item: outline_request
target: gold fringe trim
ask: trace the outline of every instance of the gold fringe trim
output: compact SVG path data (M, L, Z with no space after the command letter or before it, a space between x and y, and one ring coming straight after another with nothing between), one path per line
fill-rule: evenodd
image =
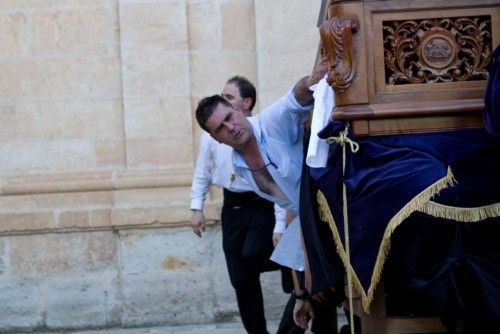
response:
M367 313L369 313L370 304L373 301L375 289L380 280L384 264L390 249L390 238L396 227L413 212L419 210L434 196L444 189L456 183L456 181L450 168L448 166L447 175L424 190L407 203L396 215L391 218L385 230L377 256L368 292L365 292L357 276L352 267L345 269L351 271L355 288L361 297L363 309ZM346 254L335 223L326 199L321 191L318 191L317 198L319 206L319 210L320 218L328 223L332 231L337 251L346 268Z
M454 207L428 201L419 211L430 215L437 218L442 218L462 222L476 222L484 220L488 218L499 217L500 215L500 203L496 203L486 206L466 208L467 207Z
M356 291L362 296L362 300L366 299L366 294L352 266L348 268L347 257L342 241L328 203L324 195L321 191L317 191L317 198L319 209L319 213L320 219L328 223L332 232L335 243L336 249L343 263L346 270L350 270L354 285Z

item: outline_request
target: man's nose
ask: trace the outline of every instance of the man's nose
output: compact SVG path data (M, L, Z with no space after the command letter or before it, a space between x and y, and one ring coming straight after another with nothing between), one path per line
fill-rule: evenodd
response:
M235 129L235 125L229 122L223 122L224 126L228 129L227 130L231 132L232 131Z

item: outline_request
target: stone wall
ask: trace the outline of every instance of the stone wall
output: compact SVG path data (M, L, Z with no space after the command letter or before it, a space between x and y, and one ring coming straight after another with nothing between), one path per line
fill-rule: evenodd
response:
M0 332L19 330L205 323L233 319L237 310L222 256L220 228L217 222L220 209L220 191L213 189L208 199L206 214L212 223L203 239L198 239L185 225L189 218L189 190L200 132L192 114L200 97L220 91L226 79L235 74L245 75L256 84L259 92L258 106L264 107L282 94L300 77L310 72L315 59L319 37L315 26L321 1L287 0L5 0L0 3ZM278 272L264 275L268 315L278 317L286 297L281 293Z

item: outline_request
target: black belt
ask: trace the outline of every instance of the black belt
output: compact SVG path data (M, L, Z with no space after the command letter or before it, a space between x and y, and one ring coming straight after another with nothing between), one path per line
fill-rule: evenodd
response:
M223 189L224 200L224 204L226 205L239 206L244 206L244 205L258 200L262 198L254 192L235 192L225 189Z

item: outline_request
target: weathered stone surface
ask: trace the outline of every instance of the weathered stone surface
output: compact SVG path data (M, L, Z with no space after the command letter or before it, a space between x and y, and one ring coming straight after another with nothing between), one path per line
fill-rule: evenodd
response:
M19 278L13 279L0 275L0 332L8 333L17 330L29 330L43 325L44 321L43 302L43 297L40 288L41 282L38 277L30 278Z
M217 4L213 2L208 2L206 3L187 3L187 10L189 26L188 34L189 42L189 48L191 51L198 50L212 50L220 48L220 31L217 26L212 23L219 21Z
M79 7L74 7L70 9L64 8L48 10L32 11L27 18L27 23L25 28L31 33L33 40L28 50L29 53L40 56L56 56L66 55L79 56L88 55L93 56L100 55L104 56L117 55L118 47L116 43L117 37L117 26L116 9L112 7L95 7L91 8Z
M163 98L146 98L142 97L134 98L127 98L124 100L125 112L125 131L128 138L164 138L170 136L182 136L191 131L192 123L192 119L190 113L178 113L179 110L187 111L191 108L189 96L171 96Z
M255 30L255 18L253 1L235 1L233 2L225 3L221 4L221 21L222 43L222 49L233 49L254 50L256 37Z
M16 137L16 127L17 123L16 114L16 110L14 104L6 103L0 105L0 140L5 141Z
M85 271L85 275L74 274L70 275L65 274L53 275L47 278L46 297L46 326L50 328L94 328L106 326L115 326L120 325L122 313L117 271L112 267L107 269L95 271Z
M177 137L154 139L133 139L127 140L127 159L128 165L132 168L151 168L166 167L170 165L174 162L178 165L185 165L191 162L191 154L188 148L192 146L191 137L185 136Z
M124 322L129 325L134 325L138 322L183 324L208 322L213 321L214 314L212 310L215 297L213 293L213 267L220 268L223 263L211 263L213 252L215 233L209 230L202 239L198 239L190 230L182 229L174 230L164 230L132 231L120 234L121 266L123 271L122 282L124 301Z
M114 242L114 237L112 231L105 231L101 232L73 233L49 234L18 236L11 238L11 247L10 262L12 270L12 274L20 276L33 275L39 273L49 273L83 271L90 270L111 265L115 262L116 252L116 246Z
M245 76L256 84L259 94L256 111L272 102L312 68L318 41L316 21L320 3L300 0L70 0L2 0L0 7L0 331L10 333L16 330L86 328L101 326L142 326L150 324L185 324L237 319L237 309L233 290L229 282L221 245L220 225L209 225L203 238L199 240L185 224L192 215L188 209L190 184L201 131L192 114L200 98L220 92L227 79L236 74ZM278 316L287 297L281 293L278 272L265 273L262 278L268 318ZM205 215L211 223L219 218L221 193L213 188L207 198Z
M5 232L17 232L33 230L37 230L49 228L55 226L55 218L53 212L24 213L0 213L0 220L1 224L0 231Z

